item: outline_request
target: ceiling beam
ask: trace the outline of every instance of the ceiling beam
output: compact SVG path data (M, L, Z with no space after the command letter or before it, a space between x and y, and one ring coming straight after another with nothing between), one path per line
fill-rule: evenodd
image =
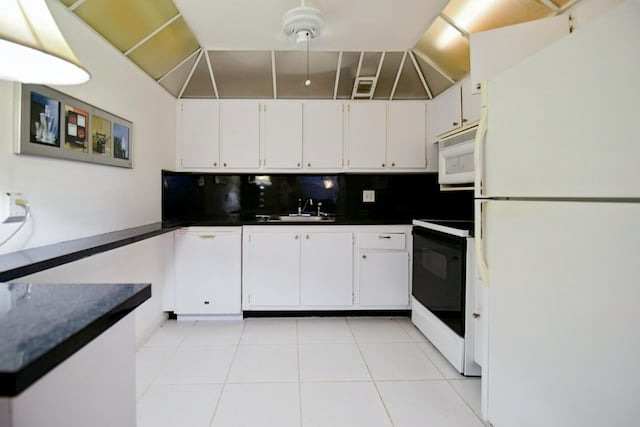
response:
M464 37L469 40L470 35L466 30L461 27L451 18L447 15L443 13L441 13L438 15L456 30Z
M425 91L430 99L434 99L431 91L425 79L412 51L410 49L408 52L409 56L418 75L420 79Z
M272 78L272 82L273 100L277 99L277 86L276 71L276 67L275 52L273 49L271 52L271 62Z
M339 54L337 65L335 82L334 87L333 99L336 100L337 98L337 94L339 85L339 81L341 72L341 67L343 55L343 51L340 51Z
M416 56L425 62L433 68L447 80L451 83L455 85L456 81L446 73L436 64L429 57L424 54L419 50L414 48L412 51Z
M69 6L69 10L73 11L87 1L85 0L78 0Z
M220 99L219 95L215 78L213 71L211 62L210 57L207 51L203 49L205 59L209 74L210 79L214 90L214 93L216 97L216 99Z
M355 100L355 94L357 89L358 77L360 76L361 68L363 60L364 55L364 51L361 51L360 54L357 68L356 75L354 80L354 84L352 90L351 100Z
M179 99L181 98L197 67L201 59L204 52L204 49L200 48L198 56L187 77L177 97Z
M129 56L129 54L146 42L165 28L181 17L181 13L178 14L163 24L155 30L141 40L135 44L124 53L125 56Z
M537 0L541 3L546 7L553 11L555 15L556 14L560 14L562 10L554 3L550 0Z
M386 52L382 50L381 54L376 72L374 82L372 86L370 95L369 99L372 100L376 89L380 74L381 70L385 57Z
M389 100L393 100L402 71L404 67L405 61L406 61L407 51L404 51L402 58L400 62L392 90L390 94L390 96Z
M158 79L155 81L160 82L162 81L179 68L191 59L191 58L199 53L199 49L196 49L195 51L190 54L184 59Z

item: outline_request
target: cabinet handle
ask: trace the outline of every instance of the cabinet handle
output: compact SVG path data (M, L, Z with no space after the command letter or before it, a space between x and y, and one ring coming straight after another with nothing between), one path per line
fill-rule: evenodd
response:
M382 163L382 167L385 167L385 163Z
M213 166L216 167L218 166L217 162L214 162Z
M306 238L307 240L311 238L310 237L307 233Z
M295 237L296 240L300 238L299 237L297 234Z
M387 235L379 235L378 238L381 239L391 239L391 236Z
M480 90L482 86L481 87L481 83L477 83L476 85L476 89L479 90Z
M227 163L226 162L222 164L224 165L222 166L227 167Z
M200 235L199 237L202 239L213 239L217 236L213 235Z
M394 167L395 167L395 162L393 162L391 166Z
M463 118L462 121L462 123L466 123L468 120L469 119Z
M458 126L458 122L453 122L452 125L454 126Z
M209 305L210 303L210 301L206 300L204 302L205 305Z
M311 167L311 163L308 163L307 166L310 167Z
M479 318L480 316L480 314L478 313L472 313L472 316L475 320L475 318Z
M297 163L297 167L300 167L302 165L299 163Z
M367 257L364 253L362 256L362 259L366 259Z

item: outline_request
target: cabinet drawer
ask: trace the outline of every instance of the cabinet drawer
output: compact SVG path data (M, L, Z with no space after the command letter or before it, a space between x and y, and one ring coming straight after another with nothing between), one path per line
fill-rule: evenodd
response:
M378 249L401 250L406 248L406 233L359 233L359 245L360 249Z

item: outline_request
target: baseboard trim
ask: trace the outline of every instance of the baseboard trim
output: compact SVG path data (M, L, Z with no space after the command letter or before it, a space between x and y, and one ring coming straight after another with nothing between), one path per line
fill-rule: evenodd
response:
M243 318L276 317L411 317L411 310L309 310L301 311L303 310L287 311L277 310L271 311L258 310L254 311L243 311Z

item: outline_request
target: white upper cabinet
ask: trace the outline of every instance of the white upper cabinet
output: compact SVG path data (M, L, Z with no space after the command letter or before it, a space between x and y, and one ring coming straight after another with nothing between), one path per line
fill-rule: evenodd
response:
M386 109L387 103L383 102L367 101L369 102L354 102L347 105L347 123L348 167L351 169L384 169L386 166Z
M303 167L310 169L339 169L343 167L343 104L339 102L305 102L303 106Z
M263 167L271 169L291 169L302 168L302 139L303 119L301 102L270 102L262 104L262 114L260 120L264 154Z
M446 90L433 100L433 134L437 136L466 127L479 120L481 105L480 94L472 94L470 83L470 77L468 76L462 80Z
M388 104L388 133L387 137L388 145L388 166L392 168L401 169L405 169L426 168L426 162L425 152L426 146L426 103L422 102L399 102Z
M433 102L433 123L434 135L438 136L461 126L462 112L461 85L457 84L447 89L435 98Z
M260 165L260 112L261 104L254 101L225 101L220 103L220 130L221 160L223 169L257 169Z
M178 166L184 169L199 168L219 168L219 138L218 103L204 100L184 100L179 103L178 117L179 129L178 135L180 151Z

